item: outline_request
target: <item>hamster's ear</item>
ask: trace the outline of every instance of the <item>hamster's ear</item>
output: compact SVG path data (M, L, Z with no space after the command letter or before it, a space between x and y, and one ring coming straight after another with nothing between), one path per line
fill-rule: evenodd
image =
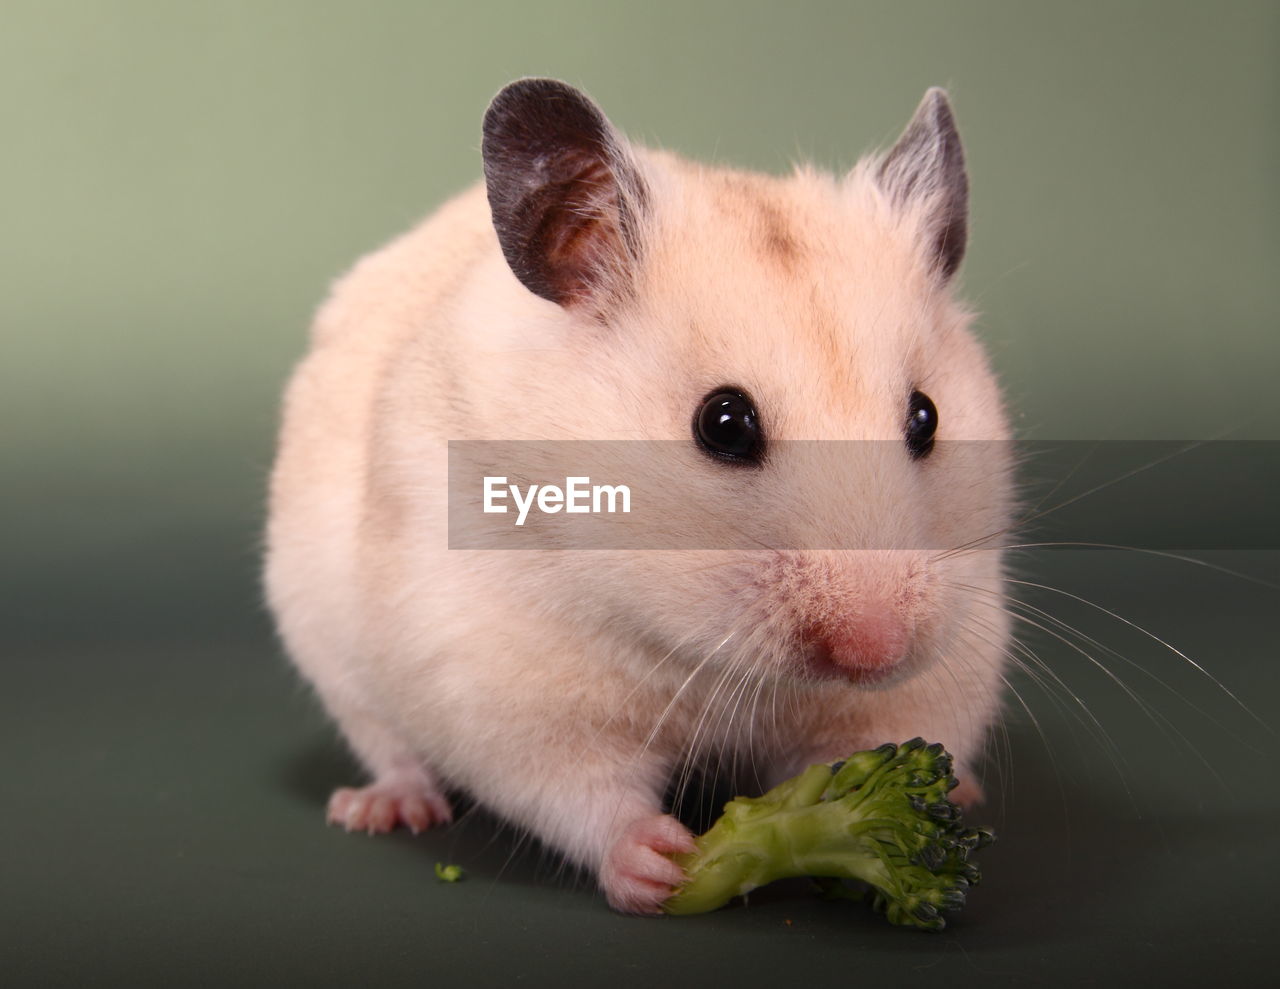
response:
M505 257L513 273L531 292L566 307L585 306L600 308L606 296L621 291L638 252L638 227L646 196L644 185L625 141L590 98L564 83L548 79L524 79L506 86L490 104L483 122L483 163L494 226Z
M946 92L940 88L931 88L927 92L903 134L881 162L876 173L878 182L898 204L921 210L926 226L927 245L937 270L945 281L952 276L962 261L967 241L968 184L962 147Z

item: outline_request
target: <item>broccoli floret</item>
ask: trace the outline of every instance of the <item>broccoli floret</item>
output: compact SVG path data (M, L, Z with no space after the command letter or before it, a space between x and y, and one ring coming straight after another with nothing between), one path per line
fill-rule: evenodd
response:
M694 914L716 909L734 897L780 878L807 876L825 879L828 892L839 895L846 889L839 880L857 880L874 888L873 904L891 923L938 930L946 924L942 913L963 907L967 889L979 881L978 869L968 861L969 853L995 839L989 830L962 826L959 808L946 797L956 785L951 758L940 744L928 744L918 738L899 745L889 744L857 753L838 763L815 765L757 798L738 797L727 804L721 817L697 841L697 852L675 856L688 879L663 906L671 914Z

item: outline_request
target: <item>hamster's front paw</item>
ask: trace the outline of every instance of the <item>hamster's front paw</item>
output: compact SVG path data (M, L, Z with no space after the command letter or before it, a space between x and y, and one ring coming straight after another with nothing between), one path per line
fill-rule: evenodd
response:
M403 824L416 834L438 823L447 823L452 820L452 809L447 799L429 779L415 776L398 776L379 780L362 788L342 788L335 791L328 802L327 822L342 826L348 831L363 831L370 834L391 832L398 824Z
M671 815L655 815L636 820L623 831L606 854L600 870L599 881L611 907L621 912L636 914L658 914L662 904L685 878L683 870L667 856L674 853L692 852L696 848L692 833Z

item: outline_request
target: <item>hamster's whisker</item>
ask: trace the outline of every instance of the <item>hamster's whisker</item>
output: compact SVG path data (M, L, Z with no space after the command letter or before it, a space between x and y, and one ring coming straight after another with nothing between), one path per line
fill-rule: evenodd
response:
M705 628L695 628L685 635L665 654L643 674L627 694L601 725L587 747L591 747L609 725L613 723L626 708L627 704L659 670L692 641L706 632ZM673 695L672 702L678 700L680 694L696 676L699 671L697 668ZM737 633L735 629L729 633L703 662L709 659L717 652ZM694 600L704 600L712 596L712 592L707 592ZM670 710L663 712L657 727L661 727L662 722ZM711 566L720 566L739 561L723 561ZM652 736L641 751L641 756L652 740Z
M1081 697L1026 643L1016 635L1011 635L1009 646L1002 649L1006 657L1035 683L1056 706L1063 704L1052 686L1060 690L1072 700L1080 713L1069 707L1059 707L1065 712L1070 712L1108 754L1118 774L1127 786L1127 777L1118 762L1124 759L1118 745ZM994 603L992 607L1017 621L1022 621L1023 617L1008 610L1000 596L983 588L970 588L975 591L988 593ZM973 620L994 633L996 629L972 615ZM1083 720L1081 713L1089 720Z
M674 692L642 744L629 761L633 767L642 760L656 739L679 702L699 675L712 663L718 653L746 626L747 622L743 621L728 632L715 647L699 660L686 678ZM718 681L733 669L730 665L721 672Z
M1143 547L1109 543L1082 541L1043 541L1003 545L1002 549L1013 550L1044 548L1081 548L1115 550L1147 555L1192 564L1272 590L1280 591L1280 584L1234 570L1230 568L1191 556Z
M1008 645L1000 647L1000 651L1012 665L1031 679L1062 712L1069 712L1079 721L1082 716L1060 699L1057 690L1065 693L1093 724L1080 721L1089 730L1098 732L1097 738L1110 742L1102 726L1085 703L1037 653L1014 633ZM997 641L990 636L998 635L996 627L972 614L966 621L966 630L989 645L995 646ZM990 635L982 635L983 630Z
M1216 769L1199 748L1166 716L1157 708L1143 699L1134 689L1097 657L1052 628L1023 614L1010 611L1016 619L1055 638L1086 659L1124 692L1168 740L1181 742L1225 789L1227 785ZM1108 650L1145 673L1151 674L1112 650ZM1022 604L1011 599L1011 603L1017 606ZM1077 637L1087 638L1076 632ZM1163 681L1153 677L1164 686Z
M963 556L983 552L998 552L1046 548L1115 550L1157 557L1194 565L1271 590L1280 591L1280 584L1199 558L1173 552L1122 544L1088 541L1045 540L1040 541L973 547L955 555ZM936 562L947 557L933 557L930 562Z
M730 779L736 778L738 752L741 746L738 739L737 720L738 711L754 672L755 663L742 669L734 689L722 702L710 736L714 744L718 744L715 774L717 778L724 776L724 766L726 754L730 755L728 775Z
M1124 472L1060 502L1047 509L1040 510L1039 506L1050 496L1044 497L1028 512L1005 527L952 548L932 558L934 562L939 562L955 554L1035 522L1082 500L1209 443L1223 438L1240 427L1233 426L1208 439L1189 441L1186 445ZM1055 487L1050 495L1060 489L1067 479L1074 474L1087 459L1087 454Z
M720 642L717 646L703 657L674 693L671 699L660 715L639 751L640 757L644 754L655 739L677 703L693 681L698 675L714 658L719 651L741 630L740 626L730 631Z
M724 668L711 691L704 700L689 736L680 772L677 779L675 803L679 804L683 799L685 791L692 778L694 767L701 757L703 744L710 748L711 738L708 730L712 711L719 700L721 694L734 675L741 672L730 665ZM704 744L704 734L709 738Z
M1027 676L1058 709L1069 714L1097 740L1111 762L1122 784L1128 792L1128 783L1115 757L1113 744L1093 713L1039 657L1028 645L1014 635L1010 637L1011 648L999 647L1016 670ZM1028 702L1012 680L1001 672L999 679L1018 704L1033 726L1050 761L1063 810L1064 820L1069 822L1068 807L1063 772L1047 733ZM1012 786L1012 747L1006 718L1002 716L999 722L1005 741L1009 764L1008 785ZM1092 722L1092 726L1075 710L1064 704L1053 689L1055 685L1066 693ZM974 629L966 622L965 629L984 643L995 644L989 637ZM1006 777L1002 770L1001 777L1002 797L1005 796ZM1048 681L1036 670L1037 665L1052 678ZM982 621L981 626L991 629L990 623Z
M1108 653L1152 679L1174 695L1184 700L1179 693L1158 677L1134 661L1046 611L1018 598L1006 594L1001 597L1002 610L1016 621L1021 621L1053 636L1073 648L1079 648L1058 635L1050 628L1037 623L1026 615L1011 610L1011 606L1019 608L1042 619L1063 633L1077 638L1088 645ZM960 583L952 585L976 593L993 593L986 589ZM1109 670L1103 670L1128 693L1128 688ZM1141 707L1143 703L1140 698L1134 697ZM1101 663L1093 657L1095 664Z
M1130 658L1102 643L1054 615L1028 602L1010 595L998 595L988 589L960 583L953 583L954 586L976 594L986 594L1005 605L1016 607L1047 622L1064 633L1075 637L1088 645L1111 655L1142 673L1213 722L1221 729L1230 733L1230 729L1223 725L1155 674ZM1063 639L1051 629L1034 621L1027 615L1002 607L1006 614L1018 621L1022 621L1055 637L1079 651L1077 646ZM1139 698L1108 669L1102 667L1099 660L1091 656L1089 658L1134 699L1141 706L1145 703ZM1154 708L1150 712L1154 718ZM1246 744L1237 737L1237 741Z
M1096 656L1069 638L1055 630L1054 625L1087 643L1094 645L1146 673L1177 696L1177 692L1124 656L1100 644L1051 615L1040 612L1050 624L1046 624L1011 608L1006 611L1010 616L1056 639L1086 659L1124 692L1170 742L1178 741L1201 762L1221 785L1226 786L1221 776L1197 746L1160 711L1144 699L1127 683ZM1129 770L1127 759L1112 740L1110 745ZM1007 600L1014 607L1033 607L1011 597Z
M942 728L936 729L943 739L932 739L933 741L944 740L953 733L957 738L960 734L960 727L954 699L964 695L964 683L957 670L948 663L935 663L926 671L920 674L919 680L924 691L931 695L927 709L938 712L949 712L951 716L953 732L945 732ZM950 687L940 679L944 675L950 678ZM957 655L957 662L964 662Z
M1006 722L1003 717L997 717L990 732L982 741L984 757L983 761L993 765L999 779L1002 802L1007 798L1012 767L1011 742ZM957 640L962 649L959 653L948 653L964 666L966 672L972 673L975 668L974 661L980 652L976 645L984 645L997 652L1007 654L1007 649L974 627L970 620L977 616L968 616L957 631ZM997 687L992 693L990 709L999 712L1004 704ZM974 729L972 712L970 718L970 731ZM997 731L1003 743L1003 748L997 738ZM980 734L983 726L977 726Z
M1231 728L1212 715L1162 678L1139 663L1072 626L1048 612L1028 602L1010 595L1007 600L1012 605L1044 619L1068 634L1074 635L1084 642L1120 660L1152 680L1182 702L1204 717L1239 744L1257 751L1254 747Z
M597 730L586 748L591 749L604 731L610 726L625 709L627 705L643 687L677 652L683 648L699 634L701 630L695 630L682 638L663 656L639 678L631 690L627 693Z
M771 685L769 705L769 711L771 723L771 727L770 738L774 740L780 738L778 714L778 692L783 679L776 676L771 679Z
M747 715L747 732L746 753L751 762L751 770L756 788L762 792L765 788L765 783L760 777L759 766L756 756L756 747L755 728L758 715L759 704L765 684L770 678L766 670L761 666L756 679L757 683Z
M711 706L720 691L735 671L730 667L726 667L720 671L712 690L705 695L693 725L695 731L686 734L684 746L675 765L673 781L670 787L672 809L682 808L685 800L686 791L692 780L696 768L706 760L700 748L702 729Z
M766 668L758 656L748 670L748 677L744 682L744 689L730 716L730 725L745 725L746 732L745 745L742 737L742 728L738 727L735 733L735 742L730 774L734 780L745 779L745 774L740 776L739 760L745 755L748 760L757 786L760 782L754 755L755 738L754 725L757 703L766 677ZM745 717L741 722L737 721L739 710L750 692L751 700L747 703ZM752 681L756 686L749 691L747 687Z
M725 701L721 701L721 695L735 673L739 673L739 686L751 672L751 666L738 671L731 665L725 668L713 688L705 698L685 747L685 751L674 789L673 805L678 806L683 800L695 768L699 762L705 762L704 749L708 760L718 732L712 729L718 729L728 702L739 691L737 685ZM762 626L758 623L738 651L742 652L752 648L760 635ZM713 725L712 712L718 703L722 707ZM722 742L717 767L717 772L723 766L723 746Z
M700 659L672 695L643 742L628 760L629 772L634 772L659 736L666 723L684 695L702 672L711 664L718 653L739 633L746 623L744 622L729 631L716 646ZM610 829L616 826L620 806L615 809L610 822ZM674 655L681 646L677 645L664 659ZM611 721L620 712L616 711L609 716ZM703 630L686 637L692 639ZM646 678L655 671L650 670Z
M1065 590L1042 584L1009 577L1005 579L1010 583L1058 594L1094 609L1124 624L1159 644L1192 667L1234 702L1258 724L1270 733L1275 734L1275 730L1242 701L1228 688L1201 665L1186 654L1144 627L1090 600Z
M726 755L731 754L735 756L730 765L730 777L736 762L736 753L737 747L734 728L738 709L753 671L754 664L740 669L734 686L721 701L714 721L709 721L709 744L716 746L716 766L713 774L717 777L723 776Z
M1047 734L1031 707L1013 682L1002 673L999 678L1009 692L1015 699L1034 727L1040 739L1051 765L1059 795L1063 821L1069 835L1070 827L1069 801L1067 797L1063 771Z

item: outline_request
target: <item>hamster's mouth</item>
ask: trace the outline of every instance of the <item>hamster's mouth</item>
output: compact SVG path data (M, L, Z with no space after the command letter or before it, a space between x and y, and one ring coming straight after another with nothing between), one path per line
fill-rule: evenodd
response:
M902 677L901 664L892 664L880 666L852 666L838 663L828 650L809 648L802 657L802 666L806 679L813 679L823 681L842 681L858 686L883 686Z
M911 661L913 635L904 625L888 622L869 622L857 627L843 625L833 630L815 624L807 627L800 634L800 659L805 678L823 681L837 680L863 687L883 687L909 677L916 664Z

